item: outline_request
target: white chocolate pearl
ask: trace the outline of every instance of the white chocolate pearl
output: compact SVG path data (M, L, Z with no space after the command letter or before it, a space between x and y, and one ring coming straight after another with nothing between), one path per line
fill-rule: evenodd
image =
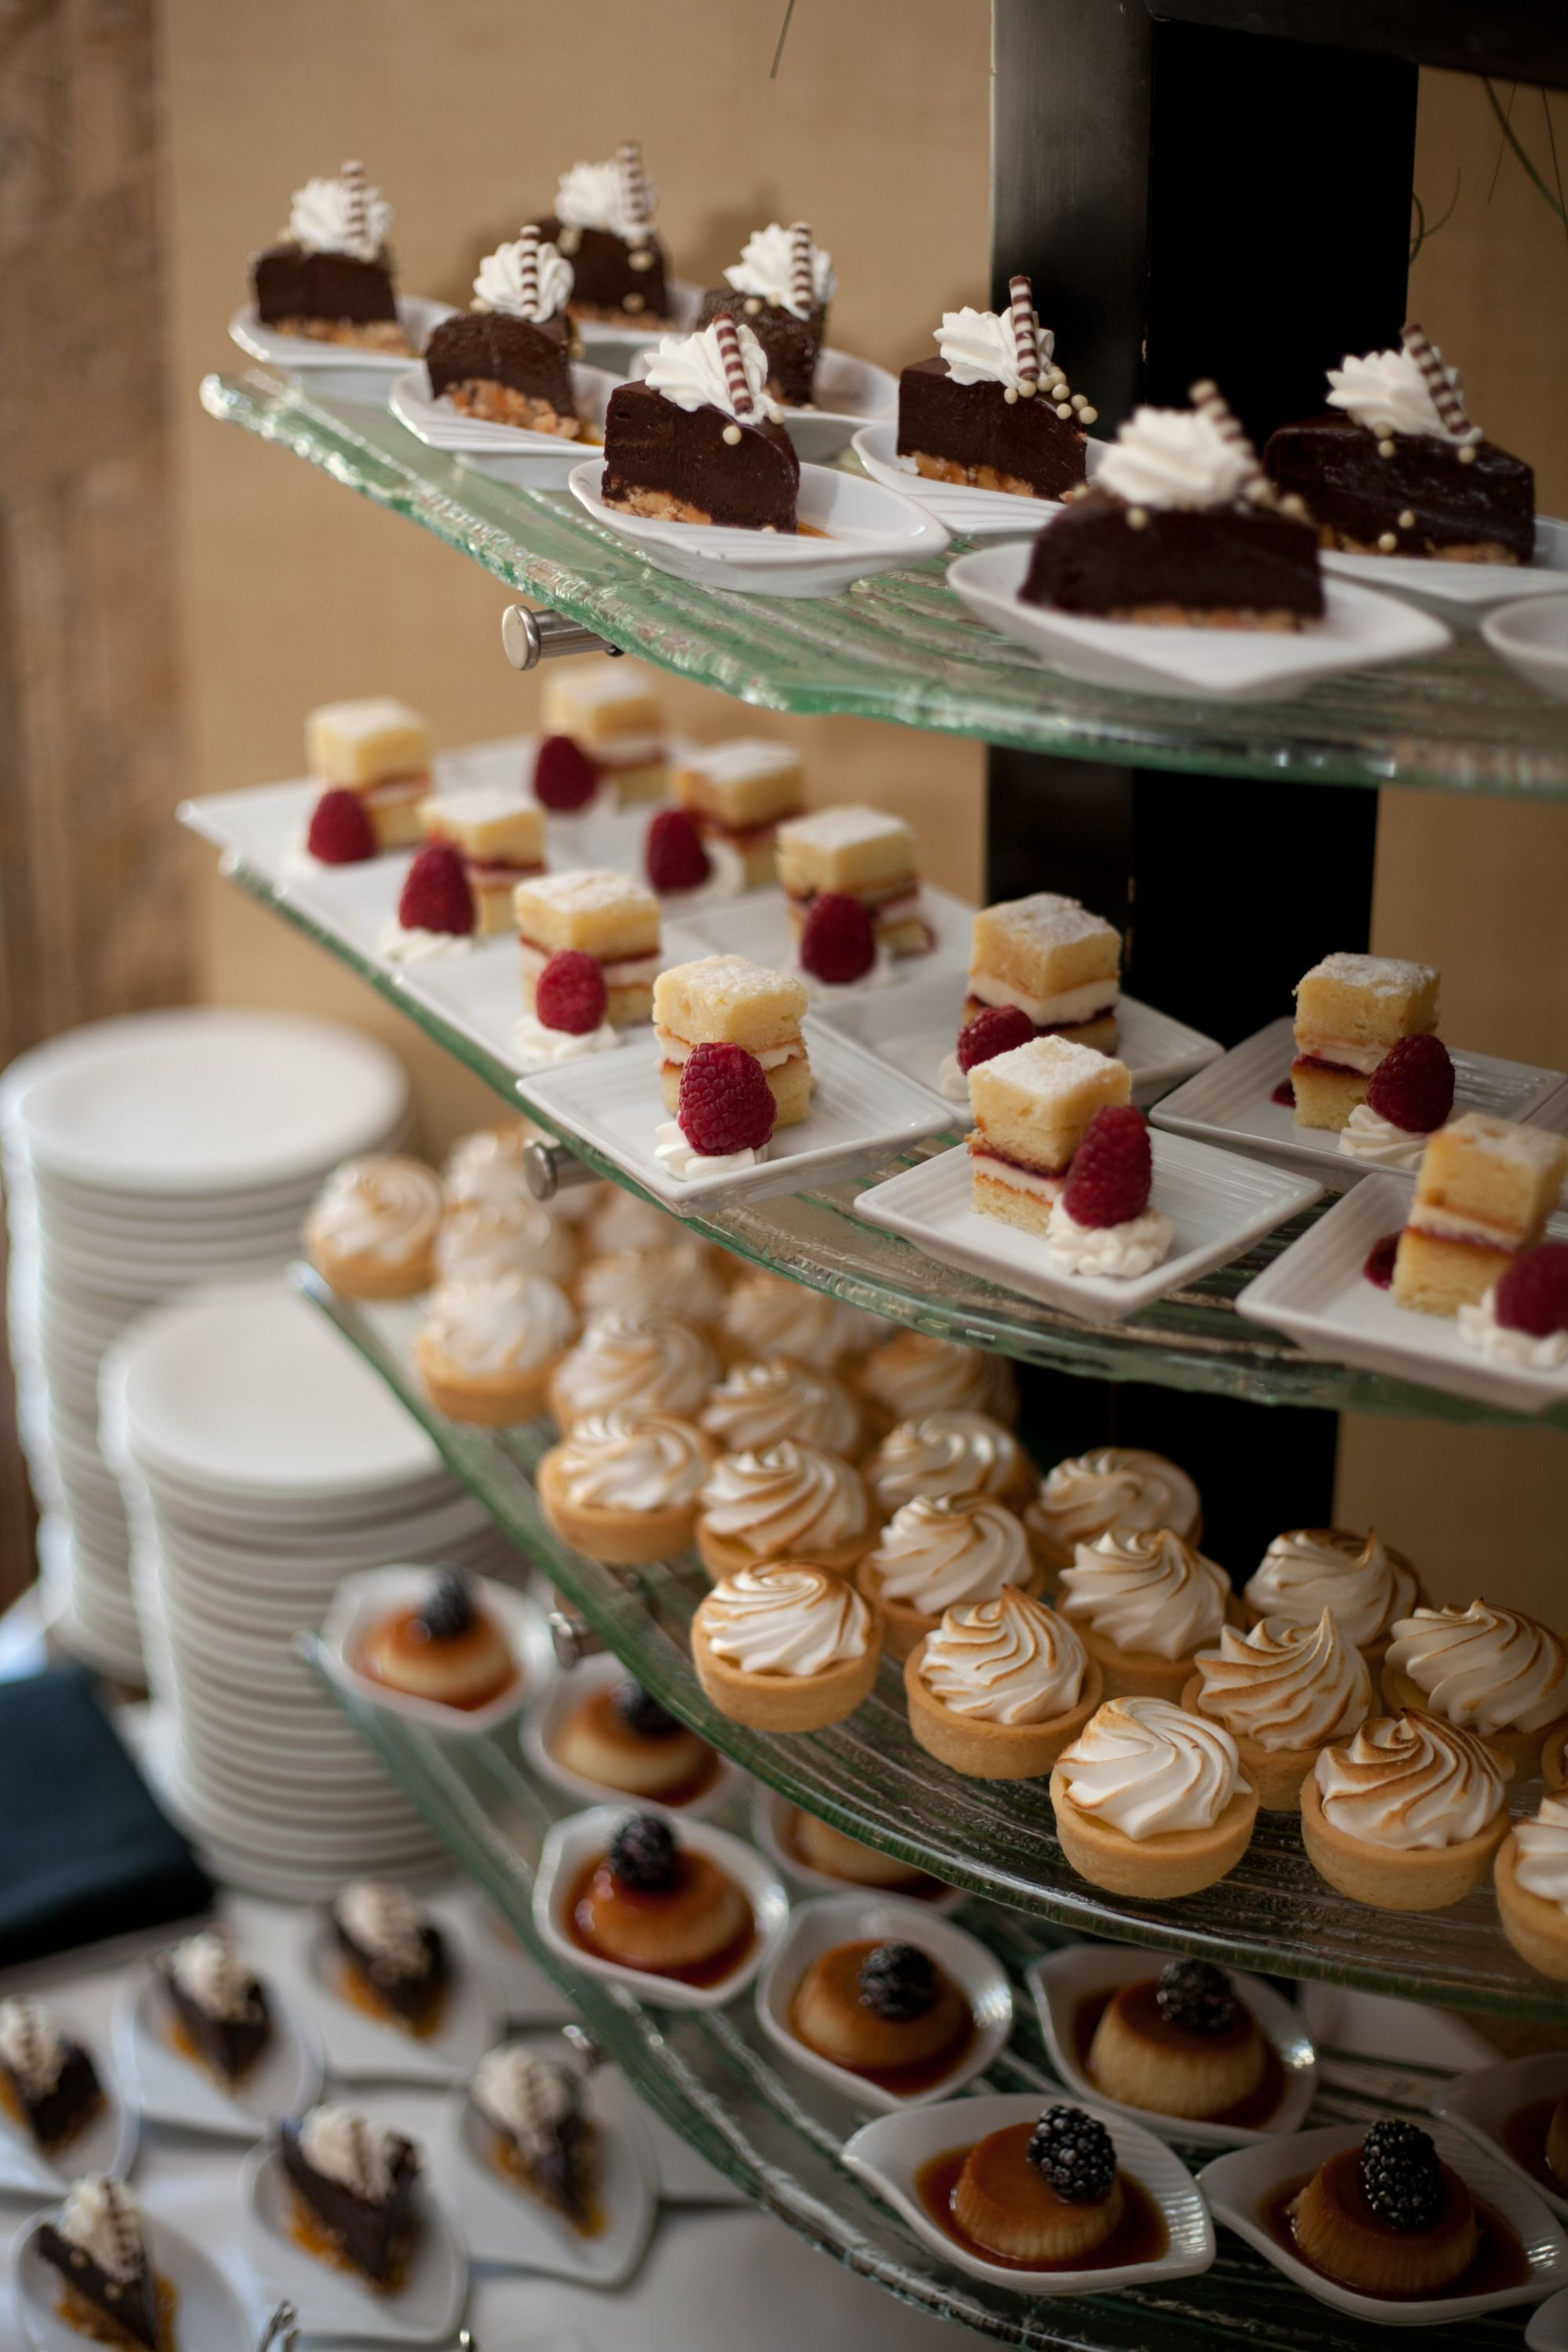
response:
M1385 531L1379 536L1377 542L1380 551L1392 552L1397 549L1398 542L1396 534L1391 531Z
M725 443L731 446L738 446L742 438L742 427L737 424L731 424L723 429L721 437Z
M574 226L565 225L559 228L556 240L558 249L562 254L569 256L576 253L580 247L582 231Z
M1458 460L1462 464L1472 464L1476 461L1477 450L1474 445L1467 445L1459 448Z
M639 247L631 251L628 257L628 265L634 271L646 272L654 267L656 257L650 247Z
M1148 512L1140 507L1132 507L1128 509L1126 520L1130 527L1140 530L1147 526L1149 520Z
M1079 422L1086 425L1098 421L1098 410L1093 406L1086 403L1079 410Z
M1400 530L1409 530L1415 529L1416 518L1414 511L1408 508L1401 511L1397 519Z
M644 309L646 299L640 292L629 292L623 297L623 309L629 312L639 312Z
M756 316L760 314L763 306L761 298L747 298L744 303L744 309L747 316Z
M1019 396L1017 389L1011 387L1006 387L1004 391L1004 399L1005 404L1016 404Z
M1385 438L1379 441L1377 446L1379 455L1385 458L1394 456L1395 452L1395 445L1392 438Z

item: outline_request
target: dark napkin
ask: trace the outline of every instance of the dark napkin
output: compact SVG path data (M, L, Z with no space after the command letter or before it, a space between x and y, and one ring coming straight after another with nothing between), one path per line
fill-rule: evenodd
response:
M100 1706L89 1672L72 1664L0 1685L0 1968L190 1916L209 1907L215 1891L187 1842L161 1811Z

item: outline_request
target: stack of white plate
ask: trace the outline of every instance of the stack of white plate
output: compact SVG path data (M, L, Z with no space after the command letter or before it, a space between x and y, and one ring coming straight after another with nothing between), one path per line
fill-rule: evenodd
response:
M8 1321L20 1391L21 1433L42 1515L39 1551L51 1627L63 1645L100 1670L132 1683L142 1679L142 1658L130 1581L130 1537L121 1493L98 1445L98 1375L100 1358L120 1331L148 1307L191 1285L243 1278L280 1268L298 1250L300 1223L316 1189L339 1159L397 1140L407 1118L407 1081L395 1055L359 1031L313 1019L254 1011L193 1009L132 1016L73 1031L15 1062L0 1084L0 1126L10 1244Z
M516 1559L479 1504L456 1484L428 1437L327 1319L277 1279L196 1293L142 1318L110 1349L102 1371L104 1439L123 1475L136 1536L136 1580L152 1686L163 1737L150 1759L171 1803L223 1880L257 1891L310 1900L357 1874L405 1874L437 1860L437 1843L291 1645L296 1633L320 1628L338 1581L352 1570L394 1562L458 1565L488 1574L512 1572Z

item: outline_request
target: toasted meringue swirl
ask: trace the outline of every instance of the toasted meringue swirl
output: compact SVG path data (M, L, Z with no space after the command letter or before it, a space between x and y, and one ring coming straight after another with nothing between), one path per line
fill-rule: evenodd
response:
M435 1171L417 1160L392 1155L378 1155L346 1161L333 1171L310 1213L305 1230L306 1245L314 1252L323 1248L340 1256L368 1256L394 1264L429 1246L442 1213L442 1188Z
M874 1347L885 1328L878 1318L843 1302L773 1274L754 1271L742 1278L731 1290L721 1323L726 1336L752 1357L763 1360L783 1355L815 1367L831 1369L847 1356Z
M737 1365L710 1393L700 1415L702 1426L729 1452L755 1451L791 1439L844 1455L853 1451L861 1437L862 1417L855 1400L836 1375L781 1358Z
M706 1338L692 1326L667 1313L616 1313L595 1318L560 1369L555 1381L562 1407L570 1421L618 1409L691 1414L718 1374L718 1362Z
M1025 1454L1011 1433L984 1412L948 1407L897 1425L881 1443L866 1473L879 1505L889 1513L919 1496L969 1495L1002 1496L1016 1488L1024 1471Z
M560 1447L555 1462L566 1504L574 1508L648 1511L675 1507L694 1501L710 1467L710 1451L692 1424L673 1415L617 1411L605 1415L589 1415L574 1423Z
M1476 1599L1465 1609L1419 1607L1394 1623L1386 1663L1417 1685L1434 1714L1485 1737L1499 1731L1534 1732L1568 1712L1568 1650L1559 1636L1521 1613Z
M537 1208L523 1174L523 1154L533 1132L520 1119L497 1128L480 1129L461 1139L453 1148L443 1174L448 1205L472 1201L503 1208L519 1202Z
M1471 1733L1413 1709L1395 1716L1373 1717L1345 1744L1321 1748L1315 1768L1322 1813L1331 1825L1365 1843L1392 1850L1446 1847L1464 1843L1488 1827L1505 1802L1505 1773L1498 1756Z
M1112 1700L1100 1706L1059 1760L1067 1795L1079 1808L1136 1841L1155 1835L1212 1828L1236 1792L1247 1793L1233 1739L1223 1728L1163 1700L1145 1696Z
M1108 1446L1058 1463L1042 1482L1039 1495L1026 1515L1031 1527L1065 1552L1113 1528L1149 1531L1166 1527L1190 1541L1198 1525L1200 1507L1197 1487L1188 1475L1161 1454L1142 1449Z
M1144 1531L1116 1528L1076 1548L1072 1565L1061 1571L1061 1608L1120 1651L1174 1660L1191 1654L1219 1636L1230 1588L1223 1570L1167 1528Z
M1283 1619L1262 1620L1245 1635L1228 1625L1221 1626L1218 1650L1198 1652L1196 1661L1201 1679L1196 1709L1267 1750L1310 1748L1347 1737L1363 1722L1373 1707L1372 1680L1363 1656L1341 1633L1330 1611L1324 1610L1316 1627L1298 1626Z
M653 1247L627 1247L597 1258L584 1269L578 1291L584 1313L592 1318L609 1312L668 1312L698 1325L716 1319L727 1297L712 1252L702 1242L685 1237Z
M873 1622L868 1604L847 1580L826 1570L791 1561L767 1566L747 1567L723 1578L700 1603L697 1617L715 1654L745 1672L808 1676L866 1656Z
M1405 1615L1416 1599L1418 1588L1414 1571L1385 1546L1373 1529L1363 1538L1342 1529L1292 1529L1270 1541L1262 1562L1244 1589L1246 1601L1260 1617L1283 1617L1298 1624L1315 1624L1327 1607L1345 1638L1361 1647L1380 1640L1396 1618Z
M701 1490L703 1519L711 1535L741 1543L760 1559L784 1558L795 1552L835 1548L868 1531L870 1509L859 1474L840 1459L816 1447L788 1440L763 1450L727 1455L715 1464Z
M503 1203L468 1198L448 1205L437 1239L437 1266L441 1276L493 1276L515 1270L534 1272L559 1283L570 1280L577 1261L577 1244L571 1231L533 1201L518 1198Z
M1034 1724L1062 1716L1080 1702L1088 1663L1079 1637L1066 1619L1009 1583L993 1597L949 1608L926 1640L918 1672L927 1690L959 1715L1007 1725Z
M867 1393L900 1423L940 1409L963 1408L985 1412L999 1419L1011 1419L1016 1410L1016 1391L1011 1367L1005 1358L919 1331L903 1330L870 1356L860 1376Z
M1512 1832L1517 1848L1513 1874L1521 1887L1568 1913L1568 1795L1544 1795L1535 1816L1515 1822Z
M473 1373L531 1372L554 1360L571 1343L577 1328L575 1313L564 1293L546 1277L519 1271L493 1280L461 1278L443 1284L431 1297L422 1331L451 1362Z
M1005 1507L984 1496L918 1496L900 1508L868 1559L885 1602L900 1602L934 1619L952 1607L992 1599L1005 1588L1027 1582L1033 1568L1021 1522Z

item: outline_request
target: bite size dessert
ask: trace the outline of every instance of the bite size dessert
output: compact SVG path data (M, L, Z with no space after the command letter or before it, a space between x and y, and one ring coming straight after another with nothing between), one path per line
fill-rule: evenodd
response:
M1116 1051L1121 940L1115 928L1069 898L1043 892L982 908L974 919L963 1019L965 1026L984 1011L1005 1007L1024 1013L1033 1035L1056 1034L1110 1055Z
M246 2079L268 2047L273 2023L265 1987L222 1928L210 1928L181 1941L154 1959L154 1973L166 2007L169 2039L181 2054L194 2061L225 2090L232 2090Z
M418 2230L422 2169L419 2152L411 2141L341 2105L321 2103L299 2118L286 2118L278 2125L279 2150L292 2203L292 2236L314 2257L360 2278L380 2294L395 2295L402 2290Z
M1169 626L1285 632L1313 626L1325 611L1316 536L1310 525L1279 501L1242 428L1212 383L1194 386L1190 411L1140 406L1119 429L1091 483L1079 489L1037 537L1019 601L1087 617Z
M414 1357L432 1402L450 1418L479 1426L508 1427L544 1412L552 1381L578 1333L578 1317L563 1289L542 1275L520 1270L492 1278L460 1277L445 1282L433 1293L414 1345Z
M787 1559L740 1569L723 1577L700 1604L691 1622L692 1659L708 1698L729 1718L754 1728L781 1733L819 1730L851 1715L873 1688L883 1640L877 1614L846 1578L824 1568Z
M1103 1107L1093 1113L1077 1147L1045 1228L1046 1253L1053 1267L1064 1274L1100 1279L1132 1279L1149 1271L1168 1255L1174 1232L1172 1217L1152 1203L1154 1172L1150 1130L1142 1111L1129 1104Z
M781 1356L814 1368L846 1373L852 1362L874 1348L889 1328L881 1319L840 1299L764 1270L752 1268L742 1272L731 1286L720 1323L720 1343L730 1360L765 1360Z
M550 1385L550 1411L561 1430L568 1432L584 1417L623 1410L640 1414L658 1412L689 1418L697 1412L718 1374L718 1361L707 1337L694 1326L664 1312L617 1310L594 1318L560 1365Z
M1174 1899L1215 1884L1238 1864L1250 1842L1258 1808L1258 1795L1242 1776L1235 1741L1221 1727L1161 1698L1135 1695L1104 1702L1059 1759L1051 1774L1050 1790L1062 1852L1081 1876L1110 1892L1148 1900Z
M1430 1134L1445 1125L1452 1113L1455 1089L1454 1065L1447 1048L1434 1034L1405 1037L1394 1044L1367 1080L1365 1099L1355 1104L1339 1132L1339 1151L1364 1166L1411 1171L1417 1167Z
M866 1433L862 1409L846 1385L831 1373L779 1356L764 1362L737 1362L710 1393L698 1419L721 1450L731 1454L757 1453L791 1440L857 1463L864 1450Z
M1500 1922L1510 1945L1531 1966L1552 1979L1568 1980L1568 1795L1545 1793L1533 1814L1517 1819L1498 1851L1493 1876ZM1568 2117L1559 2103L1545 2152L1556 2179L1568 2189Z
M1103 1679L1069 1622L1016 1585L1008 1583L992 1597L951 1606L905 1658L905 1685L911 1734L927 1752L964 1776L988 1780L1043 1777L1098 1708L1103 1695Z
M942 1884L897 1856L870 1847L800 1808L791 1807L784 1811L779 1836L788 1856L808 1868L842 1884L927 1900L943 1894Z
M940 1410L896 1425L885 1434L864 1471L876 1505L889 1517L917 1496L987 1496L1021 1513L1037 1484L1034 1465L1010 1431L985 1412L960 1408Z
M406 1889L393 1881L362 1879L343 1887L331 1906L329 1923L342 1970L342 1990L354 2004L381 2021L417 2038L426 2038L438 2031L453 1976L442 1930Z
M390 1612L370 1627L353 1661L361 1673L390 1689L462 1711L485 1706L518 1682L519 1667L504 1632L479 1597L472 1578L449 1569L432 1571L418 1600Z
M1145 1696L1178 1702L1195 1672L1197 1652L1219 1641L1232 1602L1230 1583L1223 1570L1168 1528L1143 1531L1115 1526L1090 1544L1079 1543L1070 1564L1060 1572L1058 1605L1078 1629L1092 1659L1101 1667L1108 1696Z
M509 1212L519 1204L536 1208L524 1171L524 1156L531 1142L539 1139L542 1131L521 1117L468 1133L453 1146L443 1171L443 1183L449 1212L472 1204ZM569 1215L588 1188L563 1193L552 1206L552 1214Z
M665 1080L676 1089L675 1117L654 1126L655 1157L677 1181L692 1182L702 1177L731 1174L756 1165L766 1156L780 1115L773 1074L747 1047L722 1042L699 1041ZM785 1069L778 1073L784 1087L794 1088L799 1082Z
M1197 1546L1204 1524L1198 1488L1189 1475L1166 1457L1146 1449L1107 1445L1058 1462L1039 1483L1038 1492L1025 1512L1026 1525L1037 1552L1056 1570L1070 1564L1079 1544L1090 1544L1111 1529L1146 1533L1167 1528L1189 1545Z
M788 2002L789 2028L804 2046L839 2067L900 2096L927 2095L961 2064L974 2039L974 2018L965 1992L928 1953L910 1942L860 1938L830 1948L810 1962Z
M649 818L644 839L642 860L644 877L662 903L678 914L700 908L714 901L738 895L744 887L744 874L738 856L719 844L710 849L692 814L681 805L658 808Z
M1178 1958L1155 1975L1119 1985L1100 2011L1087 2053L1085 2070L1099 2088L1119 2102L1163 2116L1190 2120L1267 2120L1258 2111L1261 2095L1270 2088L1279 2098L1279 2066L1256 2021L1226 1970L1201 1959Z
M858 1563L856 1573L860 1589L883 1618L885 1648L895 1658L906 1657L939 1624L949 1609L994 1599L1005 1587L1037 1592L1045 1575L1030 1553L1021 1521L1000 1502L980 1496L918 1496L901 1506Z
M1484 1881L1509 1826L1506 1785L1510 1771L1506 1758L1470 1732L1415 1709L1370 1717L1349 1741L1322 1748L1300 1794L1303 1839L1309 1857L1328 1883L1353 1900L1389 1910L1427 1911L1457 1902Z
M976 1066L970 1073L970 1099L975 1125L966 1141L972 1162L972 1204L975 1212L1044 1238L1072 1160L1095 1114L1103 1108L1131 1105L1131 1078L1125 1065L1086 1045L1047 1034Z
M570 261L574 276L570 306L575 319L612 323L658 326L665 321L668 307L664 249L653 227L658 193L647 179L638 142L622 142L612 162L576 163L561 176L552 211L540 224L542 236Z
M1568 1137L1470 1111L1431 1135L1424 1150L1407 1222L1398 1238L1391 1291L1396 1305L1427 1314L1454 1316L1461 1307L1476 1307L1503 1278L1516 1258L1540 1243L1547 1219L1557 1207L1568 1171Z
M745 1892L709 1850L676 1831L666 1815L646 1812L626 1817L615 1832L605 1853L587 1863L567 1893L564 1908L573 1937L584 1949L620 1967L699 1984L715 1984L734 1971L756 1940L756 1921Z
M1365 1536L1343 1528L1296 1528L1282 1533L1270 1540L1260 1565L1244 1587L1241 1599L1245 1617L1254 1625L1267 1618L1310 1629L1328 1610L1342 1637L1363 1652L1373 1674L1383 1665L1394 1623L1427 1597L1413 1562L1370 1529Z
M690 1236L663 1241L656 1246L618 1250L593 1259L584 1270L575 1292L586 1320L608 1312L672 1312L702 1328L711 1328L721 1313L728 1293L719 1254L703 1242Z
M1226 1624L1219 1628L1217 1648L1196 1653L1196 1672L1180 1693L1183 1706L1221 1723L1236 1742L1243 1773L1257 1790L1263 1811L1299 1811L1301 1788L1323 1747L1349 1738L1374 1710L1373 1683L1364 1657L1340 1629L1327 1608L1314 1627L1264 1618L1244 1633Z
M695 1532L699 1555L715 1581L745 1566L789 1558L848 1575L857 1567L875 1539L875 1521L860 1473L839 1456L795 1440L785 1440L760 1451L725 1454L714 1463L702 1486Z
M348 788L328 786L312 807L304 845L306 856L321 864L332 866L369 861L378 855L381 847L370 817L359 795Z
M125 2183L102 2174L90 2174L74 2181L57 2216L39 2222L34 2242L40 2258L59 2276L58 2313L72 2332L103 2345L142 2347L142 2352L174 2352L175 2293L172 2283L153 2268L142 2215L136 2197Z
M615 1565L636 1566L668 1559L689 1547L701 1493L714 1460L714 1447L701 1429L673 1414L626 1409L575 1420L564 1437L542 1458L536 1475L540 1501L556 1533L585 1556Z
M808 1116L815 1082L801 1023L808 1001L800 981L733 954L718 954L664 970L654 983L652 1005L656 1036L661 1054L661 1085L666 1110L679 1110L684 1066L701 1045L740 1047L761 1066L773 1101L777 1126L797 1124Z
M1016 1423L1019 1409L1016 1385L1011 1364L1001 1355L919 1331L903 1330L876 1348L853 1372L853 1384L867 1402L875 1423L884 1429L937 1410L961 1408L982 1411L1010 1428Z
M584 2108L584 2084L579 2074L520 2042L488 2050L468 2081L468 2101L490 2132L489 2162L501 2177L549 2207L581 2235L592 2235L603 2224L598 2205L599 2151L596 2127Z
M367 184L363 163L350 160L335 177L312 178L292 194L289 222L275 244L254 257L252 275L258 319L273 331L314 341L361 346L395 355L411 352L398 312L393 260L387 243L394 213L380 190Z
M572 441L584 433L571 376L571 337L565 308L574 286L573 268L531 222L514 241L503 244L481 261L469 310L455 312L431 331L425 355L432 399L447 398L460 414Z
M306 724L307 761L310 773L331 791L352 793L370 824L377 849L384 852L416 845L421 837L420 805L431 791L432 741L426 721L405 705L391 698L380 697L321 706L309 714Z
M543 810L518 787L488 783L433 796L419 803L419 817L427 840L443 842L458 855L476 911L479 938L506 935L513 927L513 892L519 881L544 871L545 829Z
M671 1715L639 1683L626 1679L586 1691L574 1702L552 1738L552 1750L561 1765L607 1790L650 1803L679 1807L708 1790L721 1769L715 1750Z
M1568 1647L1558 1634L1520 1612L1478 1599L1466 1607L1419 1607L1394 1623L1382 1675L1382 1695L1386 1713L1414 1706L1474 1733L1506 1758L1514 1778L1530 1779L1541 1771L1543 1748L1568 1731Z
M17 1995L0 2000L0 2105L45 2153L68 2147L101 2112L104 2094L94 2063L86 2046L67 2032L41 2002Z
M721 315L694 334L661 338L642 382L621 383L612 392L606 412L601 495L606 506L651 519L794 535L801 464L782 421L782 409L766 390L768 366L763 349L749 326Z
M302 1231L306 1253L318 1273L339 1293L350 1297L380 1299L410 1297L428 1288L435 1277L435 1246L444 1204L441 1182L430 1167L405 1156L380 1154L346 1161L334 1170L313 1204Z
M1556 1370L1568 1360L1568 1245L1547 1241L1518 1252L1498 1281L1488 1288L1477 1305L1460 1307L1457 1319L1460 1338L1494 1363L1543 1370Z
M479 933L479 916L465 858L453 843L439 838L428 841L417 851L404 878L395 916L384 927L375 942L381 953L395 963L414 963L470 951Z
M816 371L826 336L826 311L837 284L830 255L816 245L809 224L798 221L787 228L775 222L748 236L738 262L724 268L725 285L704 292L696 322L700 330L722 314L745 323L758 340L767 366L766 388L774 400L786 406L809 406L813 401Z
M928 953L936 940L921 912L918 848L911 828L900 818L860 803L820 810L780 823L776 835L777 870L797 944L801 942L816 899L825 894L855 899L870 919L875 944L896 959Z
M1460 2176L1442 2161L1431 2136L1405 2119L1383 2119L1370 2125L1363 2140L1330 2156L1289 2203L1285 2216L1293 2250L1312 2267L1362 2294L1405 2301L1443 2294L1463 2277L1481 2248L1481 2227L1470 2192Z
M448 1202L436 1241L437 1274L441 1280L497 1278L520 1271L538 1274L564 1286L571 1282L578 1263L578 1242L571 1226L521 1191L504 1201L489 1202L472 1198Z
M1163 2225L1141 2186L1119 2168L1115 2143L1104 2123L1082 2109L1060 2103L1043 2111L1038 2119L1007 2126L922 2168L918 2179L926 2204L939 2221L985 2259L1020 2272L1095 2268L1159 2254L1167 2242Z
M672 788L677 801L693 816L702 841L710 853L730 853L738 863L742 887L748 889L767 887L775 878L775 845L778 824L799 816L805 806L805 781L802 757L791 745L768 739L740 739L685 751L673 765Z
M634 877L603 868L534 876L516 885L511 903L521 942L524 1009L543 1021L556 1007L537 1005L538 984L552 959L563 952L593 959L605 992L594 1026L606 1021L617 1030L647 1022L652 1015L654 982L660 962L661 929L658 899ZM551 1027L571 1027L576 1015L548 1021ZM569 976L557 971L557 983ZM578 979L575 965L569 978Z
M1054 359L1054 336L1038 322L1030 278L1018 274L1009 280L1009 307L1000 313L966 308L942 314L935 355L903 368L900 377L897 453L910 458L922 478L1052 501L1086 478L1086 427L1099 414L1081 395L1074 395Z
M664 709L655 675L646 666L621 656L560 661L548 666L542 690L542 738L536 757L532 793L546 809L563 815L575 813L603 793L617 807L664 799L670 784Z
M1296 989L1294 1054L1290 1073L1296 1125L1341 1130L1368 1095L1371 1078L1394 1046L1412 1037L1432 1034L1437 1026L1440 977L1436 969L1411 961L1336 952L1324 957L1302 977Z
M1420 327L1411 321L1401 330L1401 349L1346 356L1340 368L1328 370L1330 415L1279 428L1265 446L1264 464L1281 490L1301 499L1327 548L1367 555L1402 556L1502 565L1529 564L1534 549L1534 477L1530 466L1487 440L1465 412L1458 371L1446 366Z

